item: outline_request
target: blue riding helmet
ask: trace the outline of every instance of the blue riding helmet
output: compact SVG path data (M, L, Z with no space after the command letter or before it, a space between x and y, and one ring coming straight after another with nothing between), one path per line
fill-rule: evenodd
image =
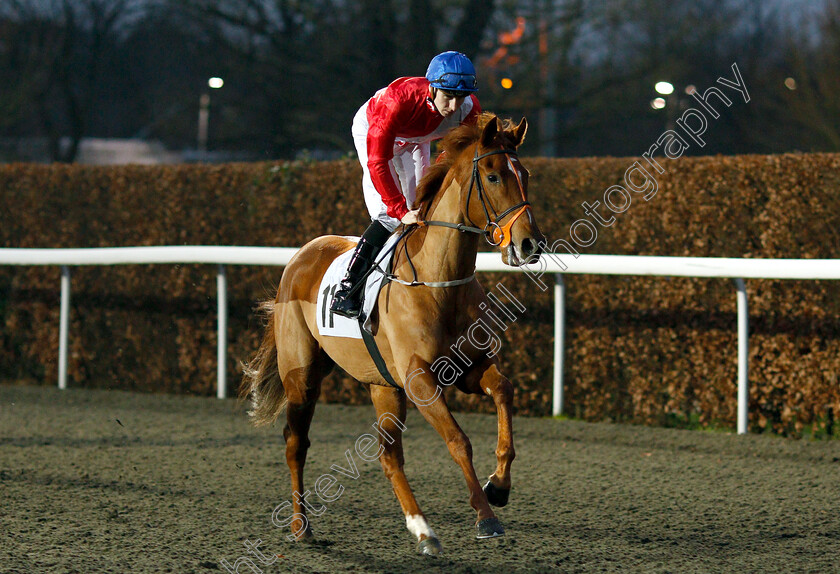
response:
M425 76L430 82L430 86L465 97L468 93L477 92L475 67L465 54L455 51L447 51L436 56L431 60Z

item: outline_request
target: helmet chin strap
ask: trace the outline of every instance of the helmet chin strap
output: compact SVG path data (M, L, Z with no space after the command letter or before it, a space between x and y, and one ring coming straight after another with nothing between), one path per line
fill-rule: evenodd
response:
M437 113L445 117L446 114L440 109L436 100L437 92L440 89L430 85L430 91L432 104L435 109Z

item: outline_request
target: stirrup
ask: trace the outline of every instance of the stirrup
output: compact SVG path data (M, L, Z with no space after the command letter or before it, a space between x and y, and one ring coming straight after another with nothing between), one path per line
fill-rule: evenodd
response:
M330 308L331 312L350 319L355 319L360 315L361 303L358 297L348 297L346 292L340 289L334 296Z

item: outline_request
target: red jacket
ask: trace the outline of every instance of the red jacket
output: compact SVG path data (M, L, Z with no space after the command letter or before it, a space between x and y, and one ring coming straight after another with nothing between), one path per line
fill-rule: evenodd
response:
M440 139L451 129L465 123L474 123L481 109L476 95L467 96L459 109L445 119L437 110L430 95L428 79L421 77L406 77L398 79L376 93L367 103L368 134L367 139L368 165L372 181L387 207L388 215L400 220L408 210L404 197L392 175L388 163L394 156L395 147L405 143L423 143Z

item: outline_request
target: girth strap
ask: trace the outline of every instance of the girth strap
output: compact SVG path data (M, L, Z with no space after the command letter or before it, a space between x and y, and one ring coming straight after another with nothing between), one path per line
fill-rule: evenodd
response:
M359 323L362 338L368 351L378 370L384 379L393 387L398 389L402 389L395 381L388 371L387 366L377 346L373 335L364 328L364 324L365 318L360 314Z

